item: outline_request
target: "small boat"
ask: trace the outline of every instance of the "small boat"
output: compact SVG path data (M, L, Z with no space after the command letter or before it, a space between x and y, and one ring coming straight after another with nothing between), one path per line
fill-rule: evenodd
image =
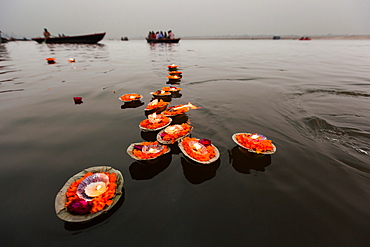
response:
M39 43L78 43L91 44L95 44L104 38L104 37L106 33L102 33L98 33L85 35L73 36L64 36L47 38L34 38L31 40L33 40Z
M307 37L302 37L298 40L311 40L311 38Z
M177 43L179 42L181 38L171 39L164 38L158 39L150 39L146 38L147 42L150 43Z

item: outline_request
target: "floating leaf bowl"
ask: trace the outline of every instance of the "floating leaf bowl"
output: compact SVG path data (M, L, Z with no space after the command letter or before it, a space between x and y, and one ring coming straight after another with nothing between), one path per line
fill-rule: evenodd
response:
M92 167L85 169L71 177L64 185L60 190L57 195L55 199L55 210L58 217L63 221L77 223L77 222L81 223L90 221L96 217L105 213L106 213L118 202L122 195L122 190L124 182L124 179L120 171L108 166L98 166L96 167ZM65 205L67 201L66 193L71 184L77 180L83 177L87 172L98 173L103 173L107 172L116 174L116 189L115 196L112 198L113 202L111 205L107 206L102 210L92 214L76 215L69 213Z
M207 161L200 161L194 158L187 153L183 145L183 137L180 141L179 139L178 145L180 149L185 156L191 160L201 164L210 164L218 160L220 156L220 153L216 146L215 147L212 143L211 145L212 145L214 149L215 155L214 157Z
M162 136L160 135L166 131L166 129L175 125L170 125L172 126L169 126L165 129L162 129L157 135L157 141L163 144L165 144L170 145L168 144L173 144L178 141L179 141L183 138L190 135L193 129L192 125L191 127L190 125L190 130L182 136L178 137L179 138L169 140L167 141L168 140L163 140Z
M135 93L130 93L132 94L125 94L119 97L119 101L120 100L124 102L131 102L140 100L144 97L143 96ZM126 97L129 97L132 96L136 98L130 99Z
M170 147L167 146L168 150L166 152L159 155L158 156L146 159L142 159L136 156L133 151L134 151L135 144L136 145L142 145L142 143L133 143L127 148L127 152L129 156L136 160L140 161L153 160L158 158L165 154L169 153L171 151Z
M270 154L270 155L275 153L276 151L276 146L273 144L272 143L273 149L270 151L257 152L256 150L245 147L243 144L239 143L236 137L236 136L241 134L245 134L254 135L251 133L236 133L232 135L232 140L238 145L245 150L247 150L249 152L253 153L266 155ZM258 135L261 136L263 135Z
M157 131L162 129L170 125L172 121L171 117L170 119L169 117L169 121L166 125L165 123L164 125L154 129L146 128L142 126L141 127L141 123L145 120L143 120L139 125L140 130L144 132Z

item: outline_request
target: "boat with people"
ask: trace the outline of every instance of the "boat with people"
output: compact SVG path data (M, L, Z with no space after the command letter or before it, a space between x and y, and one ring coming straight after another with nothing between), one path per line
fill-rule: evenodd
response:
M78 43L91 44L95 44L104 38L104 37L106 33L104 31L103 33L99 33L83 35L73 36L63 36L65 35L55 37L43 38L34 38L31 40L33 40L39 43Z
M146 38L146 39L148 43L177 43L179 42L181 38L175 38L175 36L171 29L167 32L159 31L156 32L152 31L151 30Z
M307 37L302 37L298 40L311 40L311 38Z
M179 43L179 42L181 38L171 39L166 38L156 39L152 39L146 38L147 42L150 43Z

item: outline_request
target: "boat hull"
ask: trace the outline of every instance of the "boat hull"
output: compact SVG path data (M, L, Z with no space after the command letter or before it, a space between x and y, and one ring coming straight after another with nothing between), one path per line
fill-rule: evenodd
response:
M150 39L146 38L147 42L150 43L177 43L179 42L181 38L173 39Z
M98 42L103 39L106 33L105 32L103 33L99 33L86 35L74 36L70 36L54 37L46 39L44 38L34 38L31 40L33 40L39 43L79 43L90 44L94 44Z

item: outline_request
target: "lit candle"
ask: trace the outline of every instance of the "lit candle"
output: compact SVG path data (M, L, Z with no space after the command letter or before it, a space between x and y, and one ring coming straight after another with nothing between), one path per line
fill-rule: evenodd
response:
M254 134L250 137L253 139L258 139L259 135L255 134Z
M176 130L176 126L169 126L168 129L167 127L165 132L169 134L174 134Z
M201 149L203 147L198 143L194 143L193 147L197 150Z
M102 182L94 182L96 183L92 183L87 186L86 185L85 191L86 195L90 197L96 197L104 193L107 189L106 183Z

